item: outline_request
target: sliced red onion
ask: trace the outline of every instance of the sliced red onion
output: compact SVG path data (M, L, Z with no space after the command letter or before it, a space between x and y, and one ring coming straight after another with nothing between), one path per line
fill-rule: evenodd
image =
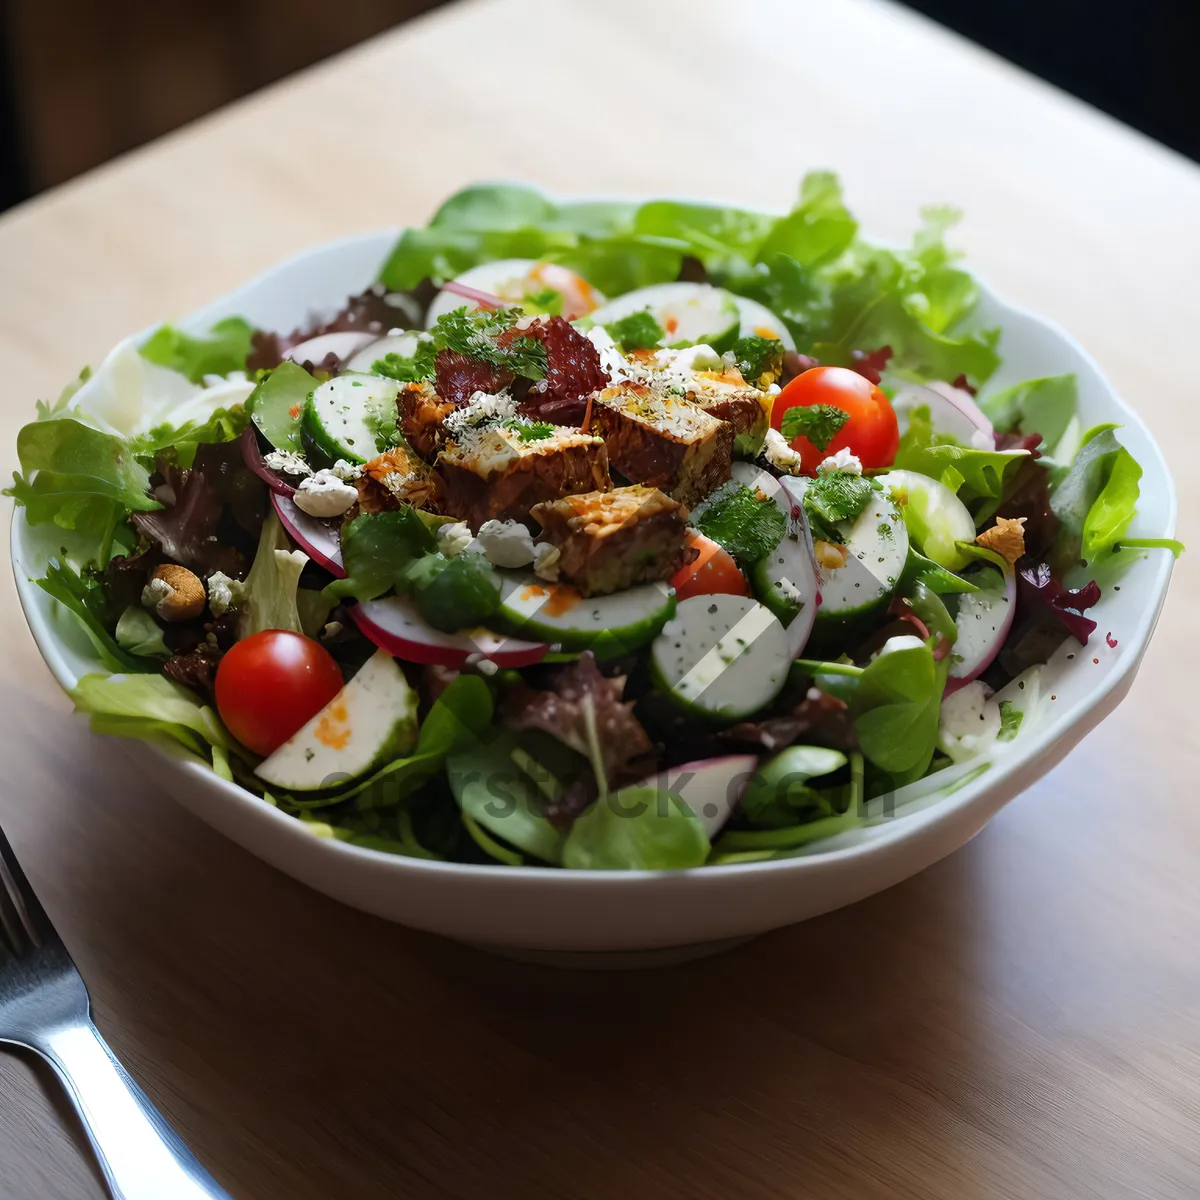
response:
M266 482L268 486L276 495L289 498L295 494L296 489L284 481L266 465L258 444L256 428L251 421L240 436L242 455L246 466Z
M892 400L893 407L903 423L907 422L908 414L921 407L929 407L932 424L937 431L950 434L963 443L983 449L994 449L994 427L969 393L950 384L938 381L924 387L917 385L906 385L898 390Z
M421 616L413 601L407 597L392 596L361 603L350 609L350 615L367 638L393 656L410 662L460 668L470 659L488 659L499 667L512 668L523 667L541 661L550 650L548 644L527 641L484 630L447 633L433 629Z
M290 498L275 493L272 499L275 510L284 529L303 551L319 565L339 578L345 576L338 532L325 521L305 513Z
M952 666L945 691L949 695L980 676L993 662L1001 650L1013 624L1016 607L1016 574L1011 565L1004 570L1003 591L970 593L960 596L957 619L958 638L952 649L953 654L961 658Z
M490 293L479 290L451 279L443 285L443 290L454 294L471 301L479 307L484 309L495 310L501 309L507 306L504 300Z
M720 830L736 805L747 782L756 770L758 761L754 755L737 754L693 761L669 768L634 785L674 793L687 803L702 822L710 839Z

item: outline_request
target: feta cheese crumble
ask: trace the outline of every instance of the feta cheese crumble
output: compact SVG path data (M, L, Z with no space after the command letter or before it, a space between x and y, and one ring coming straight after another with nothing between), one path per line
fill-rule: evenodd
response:
M826 471L835 470L862 476L863 470L861 460L848 449L844 447L831 456L826 457L818 466L818 470Z
M529 530L520 522L513 520L488 520L480 527L476 540L485 556L496 566L510 568L526 566L535 560L535 547Z
M264 463L270 470L283 474L302 476L308 476L312 474L312 469L301 454L294 451L277 449L269 452L264 456Z
M344 514L358 499L357 490L337 477L332 470L325 469L301 481L294 496L295 505L309 515L316 517L335 517Z
M224 572L216 571L207 579L208 604L213 616L218 617L227 612L241 601L245 590L245 584L228 576Z
M466 551L472 545L473 537L470 527L465 521L456 522L439 525L436 532L436 538L438 551L448 558L453 558Z
M780 432L773 428L767 428L762 454L768 463L782 472L795 475L801 473L802 455L793 449Z
M338 459L328 471L343 482L350 483L361 477L363 470L361 466L351 463L344 459Z

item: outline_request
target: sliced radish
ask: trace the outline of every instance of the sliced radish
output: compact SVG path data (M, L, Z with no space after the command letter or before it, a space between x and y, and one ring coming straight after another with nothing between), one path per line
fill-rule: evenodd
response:
M685 801L704 825L710 839L721 829L739 800L746 783L757 768L758 760L753 754L724 756L694 761L669 768L632 786L639 787L652 787L661 792L672 793Z
M257 440L258 435L252 423L240 434L240 439L243 461L248 468L266 482L273 494L289 498L295 494L295 488L284 481L266 465Z
M557 292L562 298L562 314L568 321L587 315L605 302L605 297L574 272L560 265L528 259L506 259L480 264L453 280L447 282L432 302L426 314L426 328L432 328L439 318L463 306L491 308L523 303L526 298L547 290Z
M285 530L303 551L319 565L339 578L345 576L338 532L329 522L305 513L297 507L292 499L273 493L272 501L279 519Z
M482 629L452 633L439 632L427 624L410 598L392 596L361 603L350 609L350 614L363 634L376 645L403 660L418 663L460 667L473 655L488 659L500 667L515 668L539 662L549 651L548 644L528 641Z
M937 382L925 387L913 384L900 388L892 398L892 404L903 430L907 425L911 413L920 408L928 408L934 429L938 432L948 434L964 444L979 449L991 450L995 448L994 427L967 391L942 382Z
M1007 567L1003 574L1003 583L960 596L956 622L958 635L952 650L956 660L951 668L946 688L947 695L979 677L997 657L1011 629L1016 609L1016 582L1013 567Z
M395 354L406 358L414 356L422 334L413 330L390 334L382 338L373 339L343 364L343 369L352 372L371 373L374 363L390 354Z
M375 335L363 332L344 331L320 335L294 346L285 353L285 357L299 364L310 362L315 365L320 365L329 354L333 354L341 361L348 359L376 339Z

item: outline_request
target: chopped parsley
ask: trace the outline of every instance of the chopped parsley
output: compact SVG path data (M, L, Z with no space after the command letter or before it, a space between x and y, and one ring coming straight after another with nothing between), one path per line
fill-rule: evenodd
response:
M603 327L624 350L650 349L657 346L665 336L665 330L649 310L645 309L628 315Z
M786 532L786 519L775 501L744 485L727 486L700 512L695 522L700 531L719 544L743 566L756 562L776 549Z
M1012 701L1000 701L999 706L1001 725L996 739L1001 742L1007 742L1013 740L1018 734L1023 718L1023 712L1016 710Z
M780 339L763 337L758 335L748 335L737 339L733 348L734 359L743 377L747 382L754 383L768 375L767 384L774 382L782 371L782 360L785 349Z
M416 382L433 377L436 352L432 340L423 338L413 356L405 356L392 352L373 362L371 368L372 373L402 382Z
M841 544L846 540L836 527L838 523L855 519L863 512L876 489L870 480L863 476L841 471L821 471L804 492L803 505L815 539Z
M849 419L849 414L843 410L831 405L818 404L810 406L793 406L784 413L781 422L781 433L789 442L798 436L805 436L820 452L826 449Z
M894 536L894 531L890 522L886 521L881 521L877 528L878 535L885 540L893 540Z
M541 421L530 422L515 419L506 422L507 427L513 430L521 442L526 443L545 439L554 436L555 426L549 422Z
M430 333L434 354L443 349L455 351L471 358L534 380L544 378L546 368L546 348L539 340L519 334L500 341L501 336L507 333L526 313L517 306L492 311L479 309L471 311L464 307L440 317Z

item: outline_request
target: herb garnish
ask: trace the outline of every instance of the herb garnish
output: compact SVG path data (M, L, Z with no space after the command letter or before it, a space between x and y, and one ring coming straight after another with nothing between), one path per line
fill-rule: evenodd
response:
M843 410L831 405L818 404L810 406L795 406L784 412L781 423L781 433L789 442L798 436L805 436L820 452L826 449L849 419L849 414Z
M649 349L657 346L665 336L665 330L649 310L645 309L630 314L605 326L606 331L626 350Z

